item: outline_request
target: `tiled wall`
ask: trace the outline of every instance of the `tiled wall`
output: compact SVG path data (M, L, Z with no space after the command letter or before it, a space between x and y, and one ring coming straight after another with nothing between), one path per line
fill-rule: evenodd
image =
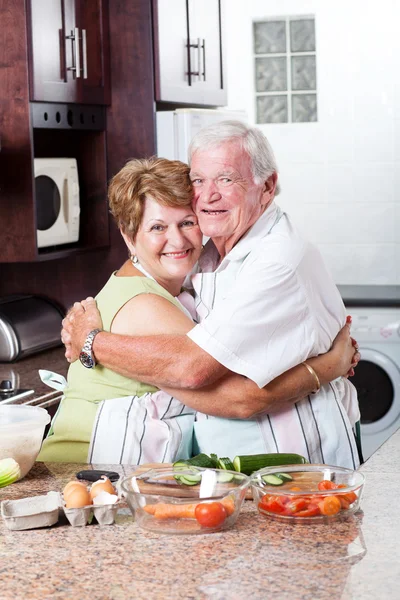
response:
M228 83L228 109L245 108L251 121L255 123L253 20L272 17L315 15L318 110L318 122L259 125L271 142L278 161L282 191L279 201L309 238L317 243L339 284L400 284L400 37L397 32L400 21L400 3L395 0L338 0L331 2L316 0L229 0L227 13Z

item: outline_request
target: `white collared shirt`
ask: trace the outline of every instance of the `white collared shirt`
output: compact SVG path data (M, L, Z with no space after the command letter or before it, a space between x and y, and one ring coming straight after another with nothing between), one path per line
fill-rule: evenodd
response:
M201 322L188 333L189 337L205 351L230 370L248 377L262 387L282 373L310 357L326 352L345 321L346 312L338 290L317 249L303 238L276 204L272 203L249 231L218 265L219 255L213 243L209 241L199 262L199 271L191 277L196 296L196 308ZM198 416L196 435L200 450L225 456L269 452L298 452L312 462L327 462L353 468L358 465L358 456L351 428L359 418L358 403L354 386L346 379L341 379L321 388L320 393L308 397L276 415L267 415L244 421Z

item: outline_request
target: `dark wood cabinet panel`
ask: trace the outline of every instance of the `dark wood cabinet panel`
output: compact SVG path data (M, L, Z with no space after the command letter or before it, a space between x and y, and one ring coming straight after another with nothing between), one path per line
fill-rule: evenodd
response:
M32 101L49 102L62 102L92 104L106 104L110 103L108 0L28 0L27 11L29 34L30 82L30 96Z
M153 0L154 41L155 57L156 101L163 102L194 105L221 106L226 105L227 95L223 76L224 60L223 17L224 0L175 0L172 11L170 0Z
M76 300L97 293L107 280L111 272L119 267L126 258L126 247L114 223L109 219L105 197L107 181L131 158L155 155L155 127L151 0L113 0L109 16L111 69L112 73L112 104L107 108L106 131L75 131L37 130L32 127L31 110L29 99L25 0L0 0L0 20L2 28L0 39L0 130L1 143L0 160L0 225L2 232L0 239L0 296L18 293L42 294L57 301L66 309ZM72 252L60 251L52 254L53 260L42 261L37 257L33 187L33 157L49 155L50 151L52 156L61 156L65 151L74 152L83 173L82 191L85 197L81 215L83 247ZM109 235L107 247L100 247L103 243L106 230Z

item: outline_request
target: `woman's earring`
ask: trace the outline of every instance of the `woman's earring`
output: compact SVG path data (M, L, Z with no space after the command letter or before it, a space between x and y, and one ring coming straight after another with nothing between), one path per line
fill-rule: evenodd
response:
M139 261L136 255L131 255L131 261L133 265L138 264Z

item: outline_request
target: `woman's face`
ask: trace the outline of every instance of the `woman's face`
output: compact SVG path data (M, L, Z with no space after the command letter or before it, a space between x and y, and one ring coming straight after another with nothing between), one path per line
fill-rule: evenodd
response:
M145 202L143 218L134 242L130 248L146 271L151 275L162 285L168 289L168 284L176 282L180 286L186 276L190 272L200 255L202 244L202 235L198 225L197 217L190 206L182 207L170 207L161 205L148 197Z

